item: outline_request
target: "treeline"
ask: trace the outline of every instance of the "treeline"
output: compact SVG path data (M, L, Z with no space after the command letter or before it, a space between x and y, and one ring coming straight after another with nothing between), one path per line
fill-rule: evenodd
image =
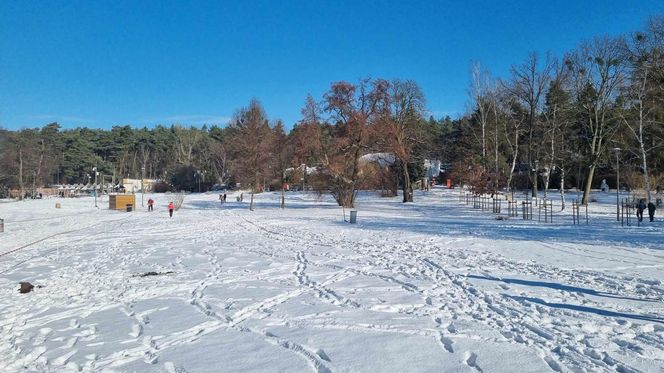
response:
M477 64L473 68L470 89L474 112L466 119L471 136L463 136L469 146L465 156L457 158L459 173L463 169L469 182L480 190L493 190L500 186L511 187L515 173L527 173L533 196L537 196L539 186L546 190L555 178L562 192L569 174L576 173L584 192L582 204L588 203L591 187L598 187L597 174L612 175L622 164L623 180L629 188L644 188L647 199L651 200L651 190L663 186L664 145L664 17L652 17L643 30L615 38L599 37L582 44L559 59L548 56L543 58L531 53L523 63L512 66L509 78L495 80Z
M236 184L255 191L281 187L284 183L331 191L342 204L352 205L358 188L374 188L378 179L393 196L399 183L411 191L411 181L421 177L424 158L441 159L445 132L454 126L449 118L440 121L424 119L424 95L413 81L366 79L354 84L344 82L334 83L319 103L311 96L306 98L302 111L302 118L288 133L280 120L270 120L259 102L255 100L237 111L227 126L186 127L181 125L159 126L150 129L116 126L109 130L81 128L63 130L56 122L40 128L15 131L0 131L0 182L7 187L21 190L21 195L33 187L55 184L89 183L93 178L93 169L114 179L147 177L164 181L175 190L198 190L199 181L205 191L215 184ZM382 168L362 163L360 157L371 152L395 153L397 160ZM408 198L412 201L412 192L406 192Z
M355 83L335 82L321 98L306 97L301 118L288 132L280 120L271 120L256 99L237 111L228 125L197 128L178 125L149 128L115 127L109 130L82 128L63 130L56 122L37 129L0 132L0 184L25 191L34 185L88 182L94 166L102 174L136 178L144 177L163 180L176 189L197 190L199 180L204 190L215 184L239 183L252 191L281 187L285 182L331 192L341 205L353 207L358 189L379 189L388 195L395 195L400 187L404 202L413 200L413 183L423 177L425 159L443 160L448 177L471 186L478 193L529 187L535 197L539 189L581 187L584 191L583 203L587 203L591 189L604 177L613 185L616 166L620 167L622 186L644 189L650 200L650 191L664 184L664 17L650 18L644 30L616 38L600 37L584 43L560 58L530 54L523 63L515 64L506 78L494 78L477 63L471 70L470 111L459 119L427 117L425 95L414 81L403 80L365 79Z

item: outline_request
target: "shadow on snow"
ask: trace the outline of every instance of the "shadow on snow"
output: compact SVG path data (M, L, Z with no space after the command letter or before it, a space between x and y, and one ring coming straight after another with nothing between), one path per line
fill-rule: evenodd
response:
M502 294L503 296L517 301L522 303L525 302L530 302L553 308L564 309L610 317L631 319L654 322L664 324L664 319L649 315L644 315L632 314L601 309L592 307L559 303L548 302L539 298L519 296L515 296L506 294Z
M548 282L506 278L499 278L475 275L467 275L466 278L502 282L508 284L512 284L528 286L541 287L570 292L575 292L593 296L604 297L634 301L655 302L659 302L659 299L647 298L640 298L624 296L617 294L605 292L557 283Z

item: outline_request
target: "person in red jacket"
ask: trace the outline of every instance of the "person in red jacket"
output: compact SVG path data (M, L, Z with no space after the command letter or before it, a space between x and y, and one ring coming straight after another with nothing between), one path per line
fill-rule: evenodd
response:
M148 211L153 211L153 207L154 201L151 197L148 201Z
M169 202L168 209L169 213L169 217L171 217L172 219L174 209L174 205L173 202Z

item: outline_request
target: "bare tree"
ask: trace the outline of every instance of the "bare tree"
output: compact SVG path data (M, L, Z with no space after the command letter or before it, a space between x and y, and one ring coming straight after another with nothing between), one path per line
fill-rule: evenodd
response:
M148 143L141 143L139 146L139 152L141 164L141 170L143 170L147 169L148 164L151 157L151 151ZM144 178L145 175L141 171L141 178Z
M548 56L544 61L540 61L536 53L531 52L523 64L511 67L511 84L507 86L511 91L512 95L527 109L526 128L527 137L526 142L526 155L529 168L529 177L532 188L532 197L538 197L537 179L538 171L536 165L538 144L534 143L537 141L536 134L540 111L542 106L542 98L549 83L552 64Z
M388 93L385 97L387 101L386 110L375 123L380 133L379 139L383 140L385 148L394 155L400 169L403 182L403 202L413 202L413 190L407 165L411 162L414 147L423 143L421 133L419 129L425 105L424 95L418 85L413 81L406 81L394 80L389 84Z
M514 173L520 153L519 151L524 130L523 129L526 116L522 107L509 96L511 95L503 93L496 102L496 108L495 112L496 120L503 123L505 144L509 150L509 166L510 170L506 185L509 191L513 189L512 182Z
M332 114L332 119L337 122L337 133L334 140L333 153L326 157L322 165L322 170L327 177L327 183L335 200L343 207L354 207L359 183L361 177L359 159L368 148L367 140L369 136L369 124L386 110L385 105L385 98L387 94L388 85L386 81L364 79L356 86L346 82L334 83L329 91L324 95L326 111Z
M179 164L188 165L192 164L195 149L201 138L201 134L199 130L195 128L185 128L176 124L173 129L176 139L176 157Z
M640 32L633 34L630 40L625 43L626 58L629 62L630 84L626 86L623 97L626 109L620 113L620 118L631 134L637 146L636 153L641 163L647 200L652 201L650 171L648 160L650 153L663 146L661 126L662 122L657 120L657 113L664 101L664 90L660 82L664 77L664 25L664 21L653 19L649 22L647 34Z
M321 119L319 106L310 94L309 94L301 111L302 119L294 126L289 139L289 145L292 150L291 165L295 168L294 176L300 179L302 186L302 190L306 190L307 169L319 160L322 152L321 133L320 123Z
M567 57L565 62L571 74L573 93L579 105L585 131L588 168L582 200L582 204L587 204L590 198L592 182L595 170L605 152L608 140L613 136L620 124L615 112L614 101L625 81L625 65L621 55L620 40L606 37L594 39L581 45L578 49Z
M471 81L470 94L473 105L473 115L480 128L480 137L482 160L484 162L486 161L487 153L487 129L489 125L489 117L491 110L492 101L490 98L491 83L489 74L481 68L480 64L477 62L471 66Z
M271 139L272 143L271 145L272 150L271 165L273 172L272 177L278 180L281 193L280 207L285 209L285 176L286 170L289 166L293 150L288 141L288 137L285 132L283 122L278 119L273 127L273 131Z
M218 141L213 141L210 146L211 165L214 172L219 183L226 184L228 180L229 172L229 153L226 145L222 142Z
M229 144L232 148L233 156L233 173L240 182L250 187L251 197L249 209L253 211L254 195L256 191L261 190L261 182L269 173L268 164L271 158L272 133L265 113L259 101L253 98L247 108L240 109L235 115L230 125L231 129Z
M553 74L545 98L545 106L543 112L543 125L545 130L543 143L547 145L543 147L544 151L544 196L546 199L552 174L556 171L559 171L560 181L559 193L560 191L562 211L565 209L565 185L567 150L567 142L564 140L567 135L566 131L569 124L570 100L567 90L568 77L567 72L563 65L554 62Z

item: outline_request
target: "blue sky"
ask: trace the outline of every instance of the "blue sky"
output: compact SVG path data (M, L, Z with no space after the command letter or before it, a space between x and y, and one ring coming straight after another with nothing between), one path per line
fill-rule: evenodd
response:
M649 15L664 13L664 1L362 1L235 1L0 1L0 126L11 129L39 126L56 120L66 128L85 126L107 128L116 125L152 126L156 124L184 124L223 123L254 96L263 103L270 119L282 118L288 127L300 119L300 110L309 92L318 100L334 81L355 81L364 77L415 79L426 93L428 110L437 117L448 114L455 116L465 111L471 61L479 61L496 76L507 76L510 65L522 62L530 51L560 55L595 35L615 35L640 29Z

